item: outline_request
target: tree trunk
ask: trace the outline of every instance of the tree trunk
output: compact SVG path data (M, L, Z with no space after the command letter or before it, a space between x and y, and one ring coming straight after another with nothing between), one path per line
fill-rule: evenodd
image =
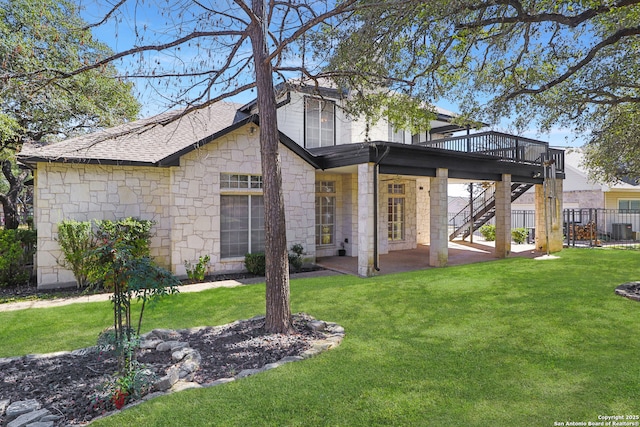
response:
M266 328L268 332L289 334L292 330L291 323L288 257L286 237L285 212L282 191L281 163L279 153L279 137L277 125L277 111L271 63L268 59L265 28L267 18L263 0L253 0L252 10L261 22L252 22L249 32L253 50L256 75L257 99L260 121L260 139L265 215L265 226L266 238L265 247L266 269Z
M23 186L24 179L27 174L21 174L17 177L13 175L12 166L11 162L7 160L0 161L3 175L9 184L9 189L6 195L0 194L0 202L2 205L4 216L4 229L17 229L19 225L19 216L17 206L18 196Z

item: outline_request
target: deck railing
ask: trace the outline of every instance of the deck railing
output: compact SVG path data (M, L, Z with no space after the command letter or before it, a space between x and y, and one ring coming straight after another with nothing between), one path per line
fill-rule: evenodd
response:
M420 143L421 145L444 150L485 155L507 161L526 164L541 165L546 158L547 152L555 162L557 171L564 171L564 154L563 150L550 149L547 143L540 141L492 131L434 140Z

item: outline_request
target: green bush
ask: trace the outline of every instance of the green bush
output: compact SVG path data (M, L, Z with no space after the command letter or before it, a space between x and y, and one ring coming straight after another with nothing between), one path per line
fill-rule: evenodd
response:
M511 233L513 241L518 244L521 244L525 242L527 238L528 234L528 229L526 228L516 228L511 230Z
M301 269L303 264L303 260L302 255L304 255L304 247L300 244L295 244L290 247L291 252L289 255L289 261L290 271L297 272Z
M64 258L58 261L62 266L72 271L79 287L98 286L105 284L105 277L96 258L96 249L110 242L125 246L131 259L139 259L148 257L150 253L151 231L154 221L130 217L116 221L108 220L94 220L95 227L90 221L82 222L66 220L58 224L58 242L63 252Z
M266 269L266 263L265 254L261 252L255 253L246 254L244 264L249 273L260 276L264 276Z
M9 230L0 230L0 287L28 284L31 274L30 267L33 262L33 256L35 248L36 232L32 230L11 229Z
M87 255L95 246L95 241L92 233L90 220L81 222L72 220L65 220L58 224L58 236L57 240L63 252L63 258L57 262L62 266L72 271L76 280L78 288L87 286L89 271L92 265L91 258Z
M194 264L192 264L186 260L184 262L185 268L189 281L193 283L201 282L205 279L208 269L208 265L210 261L210 255L206 255L204 256L200 256L198 262Z
M116 221L106 220L101 220L95 221L97 228L95 232L96 238L102 240L120 240L130 248L131 254L134 258L149 256L150 251L151 233L151 229L154 225L154 221L130 217Z
M486 224L479 228L480 232L487 242L488 241L495 241L496 235L496 230L495 225Z

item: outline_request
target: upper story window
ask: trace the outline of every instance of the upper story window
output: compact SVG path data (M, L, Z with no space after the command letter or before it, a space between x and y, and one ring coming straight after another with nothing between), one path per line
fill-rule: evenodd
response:
M310 148L329 146L335 145L335 102L323 99L307 97L305 100L305 147Z
M391 142L406 143L405 138L405 131L401 130L397 130L393 125L389 123L388 126L388 141Z

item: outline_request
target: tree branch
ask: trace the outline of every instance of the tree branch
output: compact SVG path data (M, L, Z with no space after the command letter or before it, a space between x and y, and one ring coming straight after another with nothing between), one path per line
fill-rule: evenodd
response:
M592 48L583 59L574 65L568 68L566 72L547 83L535 89L531 88L524 88L508 94L505 98L506 100L510 100L518 96L526 94L539 94L565 81L595 58L599 51L608 46L616 43L623 38L640 34L640 27L636 27L632 28L627 28L620 30L603 40Z

